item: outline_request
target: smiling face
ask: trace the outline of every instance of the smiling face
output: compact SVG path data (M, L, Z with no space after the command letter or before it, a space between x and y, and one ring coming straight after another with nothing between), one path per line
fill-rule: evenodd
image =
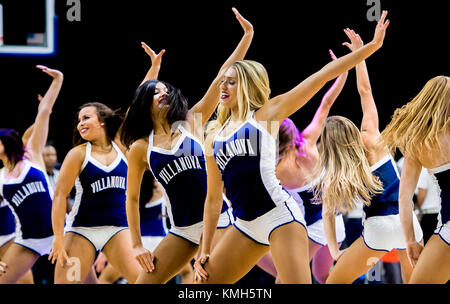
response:
M92 106L88 106L81 109L78 116L78 121L77 129L80 135L83 139L87 141L91 141L105 134L105 130L98 118L97 111L96 107Z
M164 110L166 110L169 106L168 101L169 103L169 99L168 88L162 82L158 82L155 87L155 92L153 97L152 110L153 113L159 113Z
M225 73L222 80L220 87L221 92L220 97L220 104L228 108L233 108L237 107L238 103L237 93L238 89L238 81L237 74L235 69L231 67Z

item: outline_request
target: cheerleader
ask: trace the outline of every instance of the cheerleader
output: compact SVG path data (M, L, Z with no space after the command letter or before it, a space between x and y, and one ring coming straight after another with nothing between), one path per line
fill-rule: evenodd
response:
M400 217L409 260L414 268L409 283L422 284L445 284L450 278L450 158L450 78L446 76L438 76L429 80L417 96L401 108L396 110L391 121L382 133L383 142L391 149L399 148L405 158L401 175L399 195L399 205ZM412 214L412 200L422 167L427 169L440 193L440 211L438 215L438 223L433 235L424 246L415 237L415 218Z
M327 283L350 283L365 273L386 253L394 249L398 249L402 272L403 282L408 282L411 271L411 266L406 257L406 244L402 234L398 209L398 194L399 178L395 161L385 146L379 145L380 135L377 109L373 97L366 65L364 61L356 65L357 86L361 101L363 116L361 124L361 131L349 120L341 116L333 116L328 118L322 133L319 145L320 157L320 169L325 167L326 171L315 190L314 199L322 202L325 231L331 255L337 262L327 279ZM334 224L336 211L346 212L355 208L358 200L363 202L363 234L348 249L340 250L336 238ZM346 28L345 32L351 43L343 43L354 52L364 47L360 37L352 30ZM423 238L419 223L415 217L415 238L418 242Z
M26 146L24 146L22 139L14 129L0 129L0 159L4 166L0 171L0 193L11 208L17 222L16 235L14 241L3 255L2 259L8 266L8 270L0 279L0 283L15 283L29 271L39 257L50 253L53 236L51 218L51 211L53 190L49 185L42 154L48 135L49 121L53 106L61 89L64 77L60 71L41 66L36 66L53 78L52 84L40 103L34 125L27 136Z
M278 161L276 167L276 173L282 185L293 197L299 205L304 215L307 226L307 230L309 241L309 258L312 263L312 274L319 283L324 283L333 264L333 260L328 249L323 227L322 215L322 204L312 204L312 191L316 180L321 176L313 177L313 172L318 160L319 155L316 144L318 140L326 118L334 102L344 87L347 77L348 71L337 78L333 85L327 92L322 99L321 103L315 114L311 123L300 133L293 121L287 118L280 124L279 139L279 152ZM345 229L342 214L336 215L336 227L338 244L342 243L345 238ZM257 264L261 266L271 261L270 257L266 257ZM333 60L337 59L330 49L330 54ZM268 269L274 269L273 266Z
M299 206L288 192L283 189L276 175L275 166L277 145L275 140L281 122L300 108L329 81L337 77L369 56L382 46L386 29L389 23L384 12L376 28L373 41L359 50L331 62L287 93L269 99L270 91L267 73L262 65L254 61L245 60L236 62L225 73L221 87L221 103L217 111L217 119L209 126L210 134L206 140L208 180L208 192L205 204L203 243L201 254L195 265L196 278L198 282L215 283L234 283L246 274L270 248L281 283L311 283L311 278L309 266L306 224ZM228 230L211 253L211 245L220 211L221 194L224 188L231 203L236 220L232 229Z
M119 115L103 104L94 102L82 105L77 115L78 123L74 132L74 142L75 146L65 157L56 186L52 212L53 228L54 233L53 248L49 258L54 263L58 261L55 268L55 283L81 283L88 277L97 254L102 251L106 254L108 261L123 273L129 282L135 282L140 268L133 256L125 209L126 178L128 166L124 150L116 136L122 120ZM66 199L75 183L76 196L65 226Z
M220 94L219 86L223 73L234 61L243 59L253 38L253 26L239 14L238 10L233 9L236 17L244 30L244 34L236 49L224 64L203 98L190 109L188 109L187 102L179 90L164 82L156 80L145 81L138 89L123 124L121 138L124 145L130 148L128 153L129 165L127 191L127 214L132 236L132 242L136 257L143 269L136 283L165 283L179 272L196 254L203 230L203 206L206 195L206 171L203 147L203 128L216 108ZM169 199L168 213L171 229L152 253L144 248L141 238L139 215L139 191L143 174L146 168L150 169L156 179L163 187ZM227 229L232 220L228 205L222 200L222 214L220 223L214 227Z

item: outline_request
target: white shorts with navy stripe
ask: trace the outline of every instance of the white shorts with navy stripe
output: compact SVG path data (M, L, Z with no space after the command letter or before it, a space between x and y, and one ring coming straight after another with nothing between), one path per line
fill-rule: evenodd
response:
M319 219L319 220L312 224L307 227L307 233L309 238L314 242L319 244L323 246L327 246L327 241L325 235L324 228L323 219ZM342 243L345 238L345 227L342 214L340 214L335 217L335 223L336 239L338 243Z
M173 226L168 232L172 234L187 240L188 241L197 245L199 245L200 241L203 231L203 221L190 226L184 227L179 227ZM222 213L219 218L217 226L218 229L223 229L233 224L233 217L229 208L228 210Z
M269 240L272 232L279 227L292 222L298 222L306 228L306 224L303 213L298 205L291 196L285 203L278 206L261 216L251 221L247 221L237 218L235 221L234 226L245 235L259 244L270 246Z
M450 221L448 221L444 224L443 225L439 219L439 222L435 231L434 232L434 233L439 235L444 242L448 245L450 245Z
M362 236L367 247L374 250L389 251L393 249L406 249L406 244L399 214L394 214L396 215L372 216L365 220L363 216L363 227L364 227ZM423 233L414 211L412 215L416 241L419 242L423 239Z
M153 252L159 244L164 238L164 236L142 236L141 238L143 247L151 252Z
M101 251L110 240L118 233L123 230L128 229L128 227L106 226L99 226L97 227L71 227L66 229L66 232L71 232L82 236L92 243L96 251Z
M46 238L38 239L23 239L17 236L14 242L15 243L22 246L35 252L41 256L45 255L50 254L50 253L52 249L53 235L51 236Z

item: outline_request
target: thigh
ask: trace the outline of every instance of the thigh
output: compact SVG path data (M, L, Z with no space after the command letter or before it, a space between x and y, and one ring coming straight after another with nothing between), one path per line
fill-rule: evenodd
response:
M366 272L387 252L383 251L378 251L368 248L365 244L362 237L359 237L350 247L345 250L344 254L340 257L330 273L326 282L328 284L349 284Z
M131 241L130 231L126 229L119 232L110 239L103 249L109 263L111 263L116 269L121 274L126 278L129 283L133 283L136 282L138 276L141 268L134 256L132 248Z
M101 273L99 277L99 283L102 284L111 284L118 280L122 275L119 271L116 270L112 264L108 262L108 263L104 268Z
M398 249L397 251L399 259L401 270L401 275L403 283L406 284L408 283L412 273L413 269L408 257L407 254L406 250L402 250Z
M169 233L159 244L153 252L155 268L153 272L148 273L143 270L142 269L135 284L162 284L168 281L181 271L186 264L191 261L197 250L198 246L182 238Z
M415 267L414 268L409 281L410 284L445 284L450 278L450 246L445 243L440 237L441 236L435 234L430 239L423 250Z
M68 231L64 237L64 246L69 259L68 263L62 267L58 261L55 262L55 284L81 284L86 278L92 267L95 257L96 252L93 244L83 236Z
M229 229L231 229L232 226L230 226L226 228L216 229L211 246L211 250L215 249L214 248L225 234L226 234Z
M247 237L232 226L227 231L222 237L220 241L212 251L210 257L204 267L209 276L207 282L198 282L196 283L219 284L231 284L236 282L249 272L253 267L269 250L269 246L259 244Z
M308 240L306 229L300 224L296 222L293 222L279 227L272 232L269 241L273 259L281 283L288 284L306 284L311 283L311 273L309 263Z
M13 243L9 247L2 257L2 261L8 265L7 272L0 277L0 284L14 284L18 282L32 267L36 261L40 257L37 253L20 245Z
M8 249L14 242L14 238L4 244L3 246L0 246L0 259L1 259Z

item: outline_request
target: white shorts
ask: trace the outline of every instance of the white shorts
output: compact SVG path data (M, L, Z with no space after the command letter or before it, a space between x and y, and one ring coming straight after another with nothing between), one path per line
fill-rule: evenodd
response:
M51 236L46 238L40 239L28 239L16 238L14 242L15 243L33 251L37 253L41 256L45 255L50 254L50 253L52 249L53 235Z
M439 235L444 242L448 245L450 245L450 221L449 221L442 225L439 220L439 223L437 228L434 232L434 233Z
M203 221L193 225L184 227L179 227L173 226L168 232L172 234L182 238L196 245L199 245L200 241L203 231ZM217 226L218 229L223 229L229 226L233 223L233 217L230 213L230 208L228 210L222 213L219 218Z
M308 236L312 241L321 245L322 246L326 246L327 242L324 231L323 218L310 225L306 227ZM342 214L340 214L335 217L335 221L336 239L338 243L342 243L345 238L345 227Z
M102 251L105 246L109 241L113 237L118 233L123 230L128 229L128 227L106 226L100 226L96 227L71 227L66 229L66 233L69 232L75 233L82 236L92 243L96 251Z
M218 222L217 229L224 229L234 224L234 217L232 213L232 209L231 207L221 214L221 215Z
M234 225L238 230L251 239L260 244L270 246L269 240L272 232L279 227L295 221L299 223L306 228L306 223L301 209L291 196L284 204L278 206L261 216L251 221L247 221L237 218L236 219Z
M153 252L155 249L164 238L164 236L142 236L141 238L143 246L143 247L151 252Z
M363 219L363 231L362 235L366 246L373 250L390 251L393 249L399 249L401 250L406 249L406 244L401 223L399 214L394 215L378 216L373 216L367 219ZM423 239L423 232L415 214L412 211L414 229L416 241L419 242Z
M0 247L1 247L7 243L8 242L15 238L15 233L13 233L11 234L5 235L1 235L0 238Z

